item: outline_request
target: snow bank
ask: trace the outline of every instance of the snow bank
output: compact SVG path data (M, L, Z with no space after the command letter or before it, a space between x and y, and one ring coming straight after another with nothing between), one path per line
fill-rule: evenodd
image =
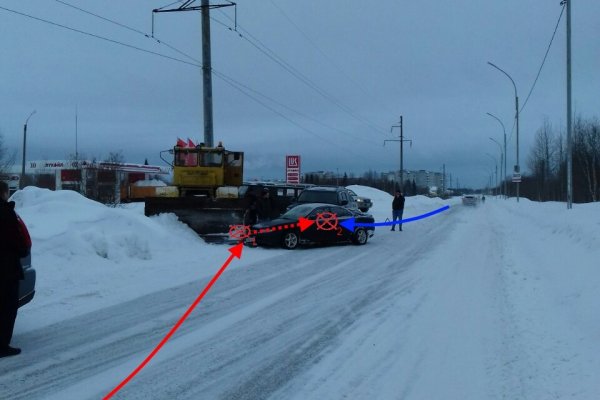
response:
M392 206L393 196L381 190L370 187L358 185L352 185L347 187L360 196L369 198L373 203L373 207L367 212L374 216L376 222L382 222L392 217ZM460 198L454 198L446 200L438 198L430 198L426 196L419 195L415 196L406 197L405 206L403 217L404 219L416 216L428 212L432 211L446 205L455 205L460 203Z
M172 214L163 214L150 218L143 215L143 204L113 208L88 199L73 191L53 191L32 187L28 187L15 193L11 198L16 204L16 209L27 225L33 241L32 262L37 273L36 294L34 300L19 312L32 318L18 318L21 330L33 329L58 320L114 304L148 293L212 275L229 255L227 247L207 244ZM244 257L247 262L261 257L260 252L254 252Z

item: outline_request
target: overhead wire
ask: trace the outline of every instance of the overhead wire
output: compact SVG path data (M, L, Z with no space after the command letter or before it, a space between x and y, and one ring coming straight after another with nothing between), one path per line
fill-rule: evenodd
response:
M552 36L548 45L544 56L533 83L525 100L519 111L520 115L528 102L537 83L540 76L550 50L559 27L566 5L567 4L563 4L555 27ZM515 116L513 125L507 142L510 142L516 127L516 114Z
M336 142L326 137L324 137L307 128L293 120L269 105L253 96L249 93L241 86L236 85L234 81L229 81L227 76L218 72L213 70L213 73L218 77L243 94L277 115L284 119L298 128L316 137L329 143L337 148L342 147L346 147L346 151L353 154L357 157L363 157L363 155L357 153L350 147L346 146L342 143Z
M525 101L520 110L522 112L526 105L535 87L537 82L545 63L551 47L559 26L560 22L566 6L566 2L562 7L561 11L553 33L551 39L547 48L541 64L537 73L536 77L534 81L527 97Z
M120 27L139 34L143 36L167 47L181 55L190 59L198 63L202 62L192 57L169 44L152 35L137 29L124 24L102 16L79 7L62 0L55 0L55 1L68 7L70 7L79 11L116 25ZM163 7L167 7L173 4L183 2L180 0Z
M321 48L281 7L273 0L270 0L271 3L283 16L306 40L309 43L339 72L343 75L357 88L366 96L372 99L372 100L376 100L374 96L370 93L358 82L354 79L340 66L324 51ZM388 111L392 112L394 111L388 108ZM383 103L388 107L387 103Z
M338 107L347 114L361 123L382 134L387 137L387 132L381 128L376 126L372 123L360 115L323 89L321 88L309 78L292 65L287 62L275 52L267 46L259 39L238 23L237 26L239 30L228 27L229 31L235 31L239 37L245 40L263 54L281 67L297 79L316 92L322 97ZM233 22L229 16L221 11L224 16ZM210 20L217 21L213 16ZM219 22L221 26L226 24ZM244 32L242 34L240 30Z
M341 134L346 136L350 136L357 140L360 140L372 145L373 143L365 139L358 136L352 135L350 133L329 125L312 117L311 116L296 110L248 86L238 81L231 77L227 76L221 72L216 71L213 67L213 71L223 76L227 77L228 80L245 89L277 105L302 117L320 125L328 129L334 130Z
M201 67L201 65L173 57L164 54L141 48L140 47L122 42L99 35L91 33L74 28L48 20L14 10L1 6L0 9L12 13L31 19L58 27L81 34L92 37L135 50L150 54L167 59L190 65L197 67Z
M336 146L340 146L340 144L318 134L294 121L277 110L251 95L246 91L251 91L291 111L331 129L329 126L317 120L291 108L249 87L218 71L213 68L212 70L213 74L229 85L236 89L262 106L273 112L304 131L311 134ZM195 63L189 62L135 46L99 35L87 32L41 18L0 6L0 9L41 22L99 39L115 44L165 58L183 63L201 69L203 64L200 61L189 55L176 49L181 54L196 62ZM166 43L143 32L136 29L76 7L72 7L78 10L115 24L121 27L155 40L159 44L167 45ZM67 6L73 6L61 0L55 0ZM347 133L335 128L333 128L343 134ZM350 148L348 152L354 152ZM170 44L168 47L173 48ZM361 156L355 153L354 155Z

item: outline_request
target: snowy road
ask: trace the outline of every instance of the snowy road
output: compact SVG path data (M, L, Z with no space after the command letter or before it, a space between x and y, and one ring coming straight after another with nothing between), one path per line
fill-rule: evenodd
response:
M569 307L556 304L556 292L547 292L555 281L540 274L541 262L554 256L530 236L532 231L548 232L542 221L529 219L527 233L512 228L509 222L527 218L494 201L474 209L456 206L440 216L405 225L404 233L379 229L368 245L318 248L287 252L278 250L244 249L250 251L271 251L273 256L238 269L227 270L188 320L149 365L113 398L122 399L543 399L564 398L593 399L599 391L598 339L589 334L593 326L578 325L587 315L574 321ZM119 383L158 343L207 283L207 278L64 321L40 330L28 331L20 339L30 349L21 356L0 361L0 394L7 399L100 399ZM228 255L223 247L223 259L214 261L215 272ZM563 240L561 235L547 239Z

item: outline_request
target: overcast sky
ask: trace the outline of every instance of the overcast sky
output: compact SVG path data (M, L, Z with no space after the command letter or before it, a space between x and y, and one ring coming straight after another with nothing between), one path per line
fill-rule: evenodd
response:
M443 165L462 186L482 187L495 165L486 152L499 159L500 149L488 137L502 141L502 127L485 112L496 114L505 124L508 138L508 171L515 162L514 91L510 79L486 63L491 61L512 75L523 105L544 56L562 8L559 0L479 0L429 1L381 0L372 2L353 0L308 1L286 0L239 0L237 4L237 32L233 31L234 7L211 11L212 57L214 103L214 138L230 149L246 152L246 178L283 178L285 154L301 154L303 171L325 170L360 173L369 169L387 171L399 168L399 143L383 141L398 138L399 130L389 131L404 116L405 146L404 168L440 171ZM162 43L52 0L1 0L0 5L0 74L3 80L0 101L0 134L21 163L23 123L34 109L36 113L28 122L27 159L64 159L75 150L75 112L78 108L78 153L99 159L121 149L127 162L161 164L159 152L174 146L177 137L203 141L202 80L200 67L168 59L72 31L9 12L5 8L195 64L201 59L200 12L155 14L154 34ZM566 12L534 91L520 117L520 163L523 169L536 130L547 120L559 130L566 125ZM576 112L586 117L600 116L600 1L576 0L573 6L573 103ZM64 1L143 33L152 31L152 9L168 5L169 0ZM226 76L245 86L236 87L221 77Z

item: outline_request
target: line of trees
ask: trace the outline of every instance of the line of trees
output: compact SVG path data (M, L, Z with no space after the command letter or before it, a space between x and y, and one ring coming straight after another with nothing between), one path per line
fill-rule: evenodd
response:
M527 159L527 165L531 173L523 176L520 187L522 196L535 201L566 201L567 181L566 139L564 133L555 130L549 122L545 121L541 128L536 132L533 146ZM573 126L572 145L573 201L579 203L600 201L600 122L597 118L585 119L577 117ZM512 193L515 189L514 185L510 185Z
M328 175L314 174L309 173L304 175L303 182L319 185L339 185L343 186L354 185L361 185L368 186L382 190L393 195L395 191L400 186L397 182L389 180L386 174L382 174L373 170L369 170L361 176L356 176L353 174L344 173L342 177L337 177L332 174ZM428 195L429 191L427 187L423 187L417 186L415 180L405 180L402 191L405 196L424 195ZM454 195L459 195L473 192L473 190L465 188L460 189L454 188Z

